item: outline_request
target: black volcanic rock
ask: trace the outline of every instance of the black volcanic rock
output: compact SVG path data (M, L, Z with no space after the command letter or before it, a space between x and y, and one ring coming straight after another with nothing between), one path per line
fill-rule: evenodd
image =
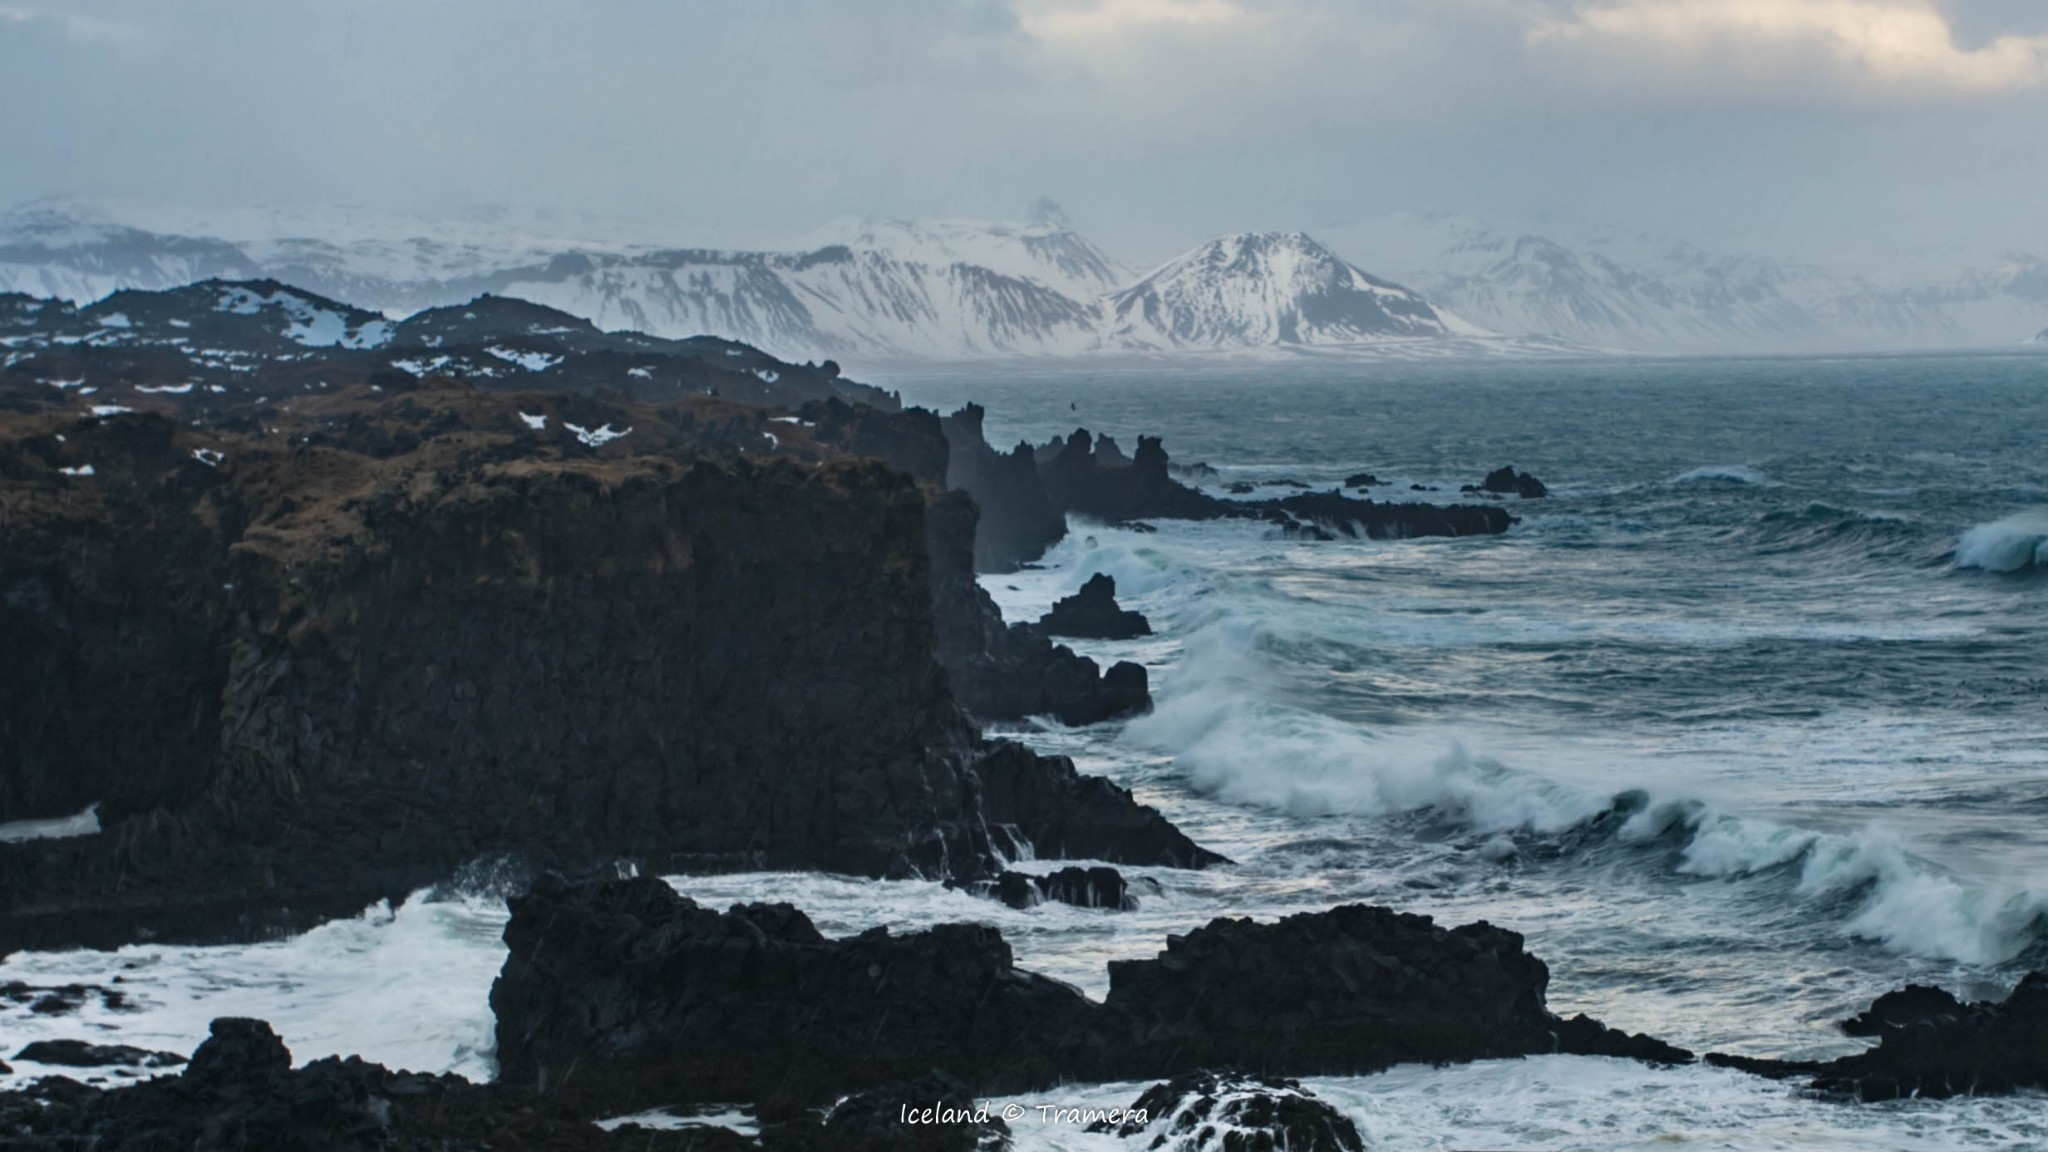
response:
M195 428L144 412L97 420L60 411L0 416L0 650L36 655L0 664L0 809L27 819L71 814L98 802L100 834L0 845L0 948L261 937L399 898L481 856L505 854L574 872L627 858L661 870L808 866L869 875L991 877L999 870L973 764L989 754L947 688L934 616L937 553L971 585L971 521L936 551L927 536L929 489L877 461L855 459L760 410L704 399L659 407L579 394L499 396L432 380L403 393L354 388L304 398L275 425ZM1023 755L1002 761L1011 791L1047 802L1104 800L1114 810L1085 816L1034 808L1035 826L1139 830L1113 859L1138 861L1136 843L1192 857L1192 845L1113 787L1076 789L1070 764ZM1041 638L1014 664L1039 670L1040 704L1082 722L1145 705L1142 671L1109 675ZM945 446L929 413L902 440L941 476ZM785 432L774 459L752 454L764 426Z
M1052 1083L1065 1069L1095 1065L1100 1038L1090 1028L1100 1009L1069 986L1015 969L1008 945L992 927L949 924L899 937L882 928L839 940L824 939L801 913L786 905L740 905L723 914L700 908L659 881L647 878L574 888L545 880L514 901L505 934L510 954L491 992L502 1083L589 1111L695 1101L751 1100L773 1095L815 1101L911 1079L938 1067L983 1091L1017 1090Z
M1878 1037L1878 1045L1864 1052L1826 1062L1765 1060L1714 1053L1707 1057L1708 1062L1778 1078L1805 1076L1816 1090L1875 1102L1909 1097L1942 1098L1963 1095L2001 1095L2048 1088L2048 973L2034 972L2026 976L2004 1002L1965 1003L1942 990L1917 985L1884 995L1863 1013L1841 1024L1847 1034Z
M1149 622L1141 613L1121 609L1116 602L1114 578L1098 572L1088 580L1076 594L1060 599L1038 622L1038 627L1049 635L1110 640L1130 639L1152 634Z
M1539 498L1547 496L1548 490L1542 482L1529 473L1516 471L1512 466L1505 466L1488 474L1479 485L1465 485L1460 491L1510 495L1515 495L1524 498Z
M1388 481L1382 481L1370 472L1362 472L1346 477L1344 481L1344 488L1364 488L1385 485Z
M97 1045L74 1039L56 1039L31 1042L14 1055L15 1060L70 1067L86 1068L124 1066L129 1067L155 1067L172 1066L185 1063L185 1057L174 1053L155 1052L127 1045Z
M1039 877L1007 870L996 879L993 893L998 900L1012 908L1027 909L1048 901L1086 908L1103 908L1128 911L1139 905L1122 875L1112 868L1097 866L1088 868L1068 867Z
M1068 757L1040 757L1018 744L998 741L973 766L981 790L983 810L994 833L1012 829L1033 846L1039 859L1079 859L1196 869L1230 861L1196 844L1153 808L1136 803L1130 791L1105 778L1080 774Z
M1122 1013L1138 1027L1132 1048L1165 1072L1207 1067L1251 1067L1288 1075L1359 1075L1400 1063L1461 1061L1559 1051L1603 1053L1622 1046L1620 1035L1595 1024L1596 1031L1566 1026L1543 1008L1549 972L1543 961L1525 952L1521 935L1482 922L1446 930L1427 918L1358 904L1261 923L1221 918L1184 936L1171 937L1157 960L1112 961L1106 1007ZM1668 1058L1690 1060L1681 1050L1665 1048Z
M1166 1152L1365 1152L1365 1141L1351 1119L1295 1082L1242 1072L1205 1070L1183 1074L1145 1090L1129 1107L1121 1122L1099 1121L1088 1129L1129 1140L1151 1136L1144 1148Z
M917 1078L854 1094L837 1103L816 1130L800 1132L794 1124L764 1130L764 1142L772 1152L926 1152L993 1152L1010 1147L1009 1128L1002 1119L979 1106L967 1087L943 1072L931 1071Z
M1030 446L1021 444L1008 455L997 452L986 443L983 431L984 409L971 403L941 421L950 453L945 479L946 486L968 492L981 511L974 539L974 570L995 573L1015 571L1019 565L1037 560L1066 533L1065 519L1049 501Z
M976 580L973 561L978 510L965 493L953 492L932 497L926 518L937 654L948 675L953 696L974 716L995 722L1048 714L1069 725L1086 725L1142 712L1150 708L1148 676L1143 666L1122 661L1103 673L1095 662L1053 642L1040 627L1028 624L1006 625L996 604Z
M1091 434L1084 428L1037 451L1037 460L1048 496L1057 509L1113 524L1157 518L1203 520L1230 518L1269 520L1294 537L1328 540L1340 537L1383 539L1500 534L1515 520L1499 507L1385 503L1348 497L1336 492L1300 492L1280 499L1228 500L1211 497L1172 478L1170 461L1158 437L1141 436L1129 467L1106 468L1096 465ZM1238 482L1227 489L1233 494L1248 495L1257 489ZM1283 486L1299 485L1299 481L1276 481Z
M263 1020L219 1018L182 1073L104 1090L50 1077L21 1092L0 1092L0 1144L14 1150L149 1152L160 1149L263 1149L284 1152L480 1152L486 1149L546 1148L577 1152L733 1152L758 1145L722 1128L660 1134L658 1142L638 1128L605 1133L584 1116L567 1115L532 1097L455 1077L396 1072L356 1059L321 1059L294 1070L289 1051Z
M572 886L546 879L512 904L507 961L493 990L501 1076L506 1086L587 1111L637 1109L655 1104L781 1098L819 1102L941 1068L974 1093L1014 1093L1062 1082L1168 1076L1241 1061L1275 1075L1360 1074L1408 1061L1447 1062L1561 1051L1638 1055L1599 1024L1560 1021L1543 1009L1546 966L1522 951L1519 935L1482 924L1446 930L1424 918L1356 905L1268 924L1222 920L1169 942L1159 959L1113 962L1107 1001L1093 1003L1070 987L1017 969L1000 934L984 925L947 925L898 937L881 928L831 941L788 905L740 905L722 914L699 907L652 878ZM1690 1059L1680 1050L1659 1046L1651 1059Z

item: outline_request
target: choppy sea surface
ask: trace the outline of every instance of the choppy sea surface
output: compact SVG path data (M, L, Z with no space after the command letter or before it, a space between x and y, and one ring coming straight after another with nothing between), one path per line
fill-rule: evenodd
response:
M1149 717L1084 729L1026 725L1015 736L1127 784L1237 865L1194 874L1140 870L1160 885L1136 913L1003 908L929 885L779 874L673 880L697 900L791 899L831 933L979 918L1002 926L1023 963L1101 994L1109 958L1150 956L1164 937L1224 914L1268 917L1356 900L1520 930L1552 968L1551 1005L1693 1047L1774 1056L1828 1056L1857 1048L1833 1023L1907 980L1999 997L2048 950L2048 356L1942 357L920 373L881 381L926 406L982 401L998 446L1087 427L1133 449L1137 433L1162 434L1176 462L1212 465L1204 486L1292 480L1324 489L1361 470L1389 481L1374 497L1445 501L1502 463L1536 473L1552 496L1508 504L1521 521L1501 538L1288 542L1261 524L1160 523L1149 533L1079 523L1038 569L983 580L1012 620L1032 618L1097 571L1115 576L1121 600L1151 616L1155 637L1075 647L1150 667L1157 707ZM268 945L20 955L0 964L0 980L105 982L117 974L136 1010L48 1018L0 1007L3 1046L59 1035L189 1051L216 1014L268 1017L302 1060L337 1053L485 1078L492 1070L488 985L502 959L502 905L473 897L414 901ZM1846 1106L1733 1072L1555 1057L1309 1082L1355 1117L1377 1148L2048 1148L2048 1097ZM1142 1085L1100 1085L1033 1096L1016 1132L1022 1149L1118 1147L1065 1125L1034 1123L1037 1103L1127 1105Z

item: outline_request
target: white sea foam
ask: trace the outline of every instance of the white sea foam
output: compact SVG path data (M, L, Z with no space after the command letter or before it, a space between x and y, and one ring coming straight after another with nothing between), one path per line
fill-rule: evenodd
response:
M57 839L96 834L102 830L97 815L99 805L96 801L80 812L71 816L45 819L20 820L0 823L0 843L21 842L37 839Z
M1974 527L1963 534L1956 546L1954 563L1957 568L1972 568L1998 572L2015 572L2030 568L2048 569L2048 509L2032 509Z
M1759 470L1741 464L1719 464L1697 467L1672 478L1669 483L1675 485L1703 483L1728 483L1764 487L1780 487L1780 483Z
M1121 738L1138 749L1171 756L1193 788L1216 800L1280 812L1293 817L1386 816L1428 811L1484 838L1505 834L1555 838L1621 806L1630 813L1613 838L1624 845L1671 840L1678 846L1674 867L1682 875L1733 879L1796 869L1791 895L1821 906L1848 901L1839 931L1903 954L1985 966L2009 962L2040 938L2048 909L2048 890L2012 881L1988 882L1952 875L1880 828L1825 833L1728 811L1669 785L1652 786L1648 767L1618 763L1572 776L1514 766L1437 733L1375 731L1285 700L1271 656L1285 630L1242 610L1212 606L1184 641L1181 663L1160 679L1154 712L1129 722ZM1508 855L1496 844L1490 858Z

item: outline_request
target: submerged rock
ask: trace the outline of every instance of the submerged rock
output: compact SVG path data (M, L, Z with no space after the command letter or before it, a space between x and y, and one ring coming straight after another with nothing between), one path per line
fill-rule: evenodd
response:
M1343 483L1345 488L1364 488L1384 485L1388 483L1376 477L1372 472L1361 472L1346 477Z
M1777 1078L1810 1077L1814 1090L1877 1102L1908 1097L1941 1098L1964 1095L2002 1095L2048 1088L2048 972L2029 973L2003 1002L1963 1002L1944 990L1915 985L1881 996L1869 1009L1841 1025L1849 1035L1878 1037L1878 1044L1867 1051L1829 1061L1766 1060L1716 1053L1706 1056L1708 1062Z
M1088 1129L1143 1143L1142 1147L1160 1152L1365 1152L1366 1143L1354 1122L1296 1082L1240 1072L1205 1070L1183 1074L1147 1090L1133 1102L1120 1122L1100 1121Z
M1097 572L1073 595L1060 599L1038 622L1039 628L1051 635L1081 638L1112 640L1130 639L1152 634L1149 622L1141 613L1121 609L1116 602L1114 577Z

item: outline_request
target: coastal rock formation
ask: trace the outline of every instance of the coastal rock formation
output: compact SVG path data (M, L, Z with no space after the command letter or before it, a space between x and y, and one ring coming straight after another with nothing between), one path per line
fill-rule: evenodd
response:
M2027 974L2004 1002L1963 1002L1944 990L1914 984L1879 998L1868 1010L1840 1025L1845 1034L1878 1038L1878 1044L1867 1051L1830 1061L1765 1060L1714 1053L1706 1061L1774 1077L1809 1077L1814 1089L1877 1102L1908 1097L1941 1098L1962 1095L2001 1095L2048 1088L2048 972Z
M1276 1079L1243 1072L1206 1070L1184 1074L1149 1088L1132 1103L1121 1123L1097 1122L1088 1129L1142 1142L1141 1147L1158 1152L1365 1152L1365 1141L1352 1120L1293 1080Z
M548 880L512 903L507 962L492 992L501 1074L508 1085L588 1110L780 1095L819 1101L940 1068L978 1093L1012 1093L1070 1080L1144 1078L1237 1064L1283 1075L1359 1074L1410 1061L1445 1062L1559 1051L1604 1051L1608 1030L1565 1027L1542 1007L1548 972L1513 933L1483 924L1443 930L1425 918L1355 905L1270 923L1221 920L1169 943L1158 959L1113 962L1109 996L1099 1004L1061 983L1017 969L1000 934L986 925L946 925L900 936L881 929L829 940L788 905L742 905L722 914L699 907L657 880L641 879L575 886ZM1684 1051L1643 1040L1638 1058L1689 1061Z
M1040 626L1004 623L999 607L975 579L972 542L977 538L977 507L963 492L933 495L926 521L937 654L949 677L953 696L970 714L987 721L1019 720L1033 716L1051 716L1068 725L1086 725L1149 710L1149 677L1142 665L1121 661L1104 673L1094 661L1052 641Z
M883 927L839 940L826 940L802 913L787 905L740 905L721 915L683 898L658 879L645 878L572 888L545 879L511 903L507 961L491 992L502 1082L586 1110L633 1110L678 1102L752 1100L773 1096L820 1102L943 1069L980 1091L1016 1091L1052 1083L1066 1070L1096 1066L1104 1060L1091 1027L1098 1008L1064 983L1017 970L1001 933L986 925L952 924L897 937Z
M55 1039L31 1042L14 1055L13 1059L17 1061L78 1068L113 1067L165 1067L186 1063L184 1056L173 1053L151 1051L127 1045L97 1045L74 1039Z
M1508 495L1515 495L1522 498L1540 498L1548 495L1547 487L1537 478L1526 472L1519 472L1511 466L1504 466L1487 475L1480 484L1462 486L1461 491L1469 493L1482 493Z
M1133 1049L1149 1056L1161 1073L1206 1067L1249 1067L1287 1075L1355 1075L1399 1064L1461 1061L1559 1051L1584 1052L1626 1038L1605 1028L1591 1034L1567 1028L1543 1007L1549 974L1544 961L1524 951L1521 935L1482 922L1446 929L1425 917L1366 905L1350 905L1262 924L1248 919L1219 919L1184 936L1173 936L1157 959L1112 961L1106 1007L1134 1024ZM1660 1061L1689 1062L1692 1055L1667 1045L1627 1054Z
M1149 622L1141 613L1121 609L1115 600L1115 578L1098 572L1085 582L1076 594L1060 599L1038 622L1038 627L1049 635L1081 638L1115 640L1131 639L1152 634Z
M1115 910L1133 910L1139 905L1127 881L1113 868L1097 866L1088 868L1069 867L1041 876L1005 870L996 880L993 890L995 898L1015 909L1027 909L1048 901L1086 908L1103 908Z
M996 759L1020 827L1131 829L1187 858L1199 851L1115 787L1077 788L1069 764L985 745L959 710L939 664L927 493L910 475L813 439L814 428L711 399L648 407L615 395L491 395L452 381L308 394L259 422L196 427L152 414L33 410L0 417L0 649L35 655L0 666L0 806L12 818L58 817L98 803L98 834L0 845L0 948L258 937L398 898L482 855L509 853L574 872L626 858L656 869L799 867L875 875L992 877L999 869L975 763ZM1060 683L1073 696L1142 706L1143 688L1085 666ZM944 554L963 571L971 564L971 526ZM1058 800L1114 804L1097 815L1056 812Z
M1010 1147L1010 1131L1004 1121L979 1105L964 1084L936 1070L910 1080L850 1096L836 1104L821 1123L789 1122L764 1130L762 1140L770 1152L997 1152Z
M0 1145L27 1150L270 1149L347 1152L377 1148L389 1152L463 1152L510 1148L687 1152L729 1152L752 1145L728 1131L704 1129L706 1139L649 1143L649 1134L637 1130L603 1131L584 1118L550 1110L546 1104L453 1077L396 1072L356 1059L322 1059L293 1070L290 1051L261 1020L218 1018L182 1073L104 1091L53 1077L24 1092L0 1093Z
M1365 488L1384 485L1389 482L1378 479L1372 472L1361 472L1346 477L1344 481L1344 488Z
M967 492L982 511L974 541L974 570L983 573L1013 572L1021 564L1036 561L1066 533L1065 518L1049 501L1030 446L1021 443L1009 454L998 453L984 439L985 410L970 403L941 421L950 453L945 479L946 486Z

